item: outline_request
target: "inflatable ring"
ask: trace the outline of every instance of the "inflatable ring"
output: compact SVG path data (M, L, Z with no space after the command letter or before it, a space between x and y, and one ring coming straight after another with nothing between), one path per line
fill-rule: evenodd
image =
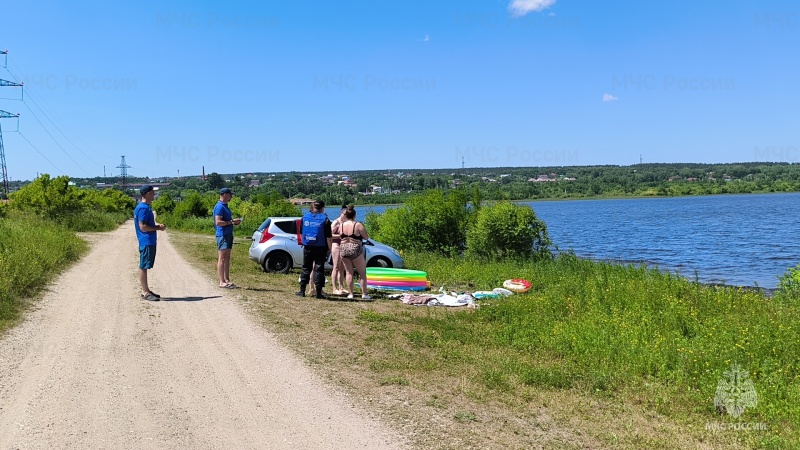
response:
M527 292L531 288L532 284L528 281L524 279L509 279L504 282L503 285L504 288L517 293L522 293Z

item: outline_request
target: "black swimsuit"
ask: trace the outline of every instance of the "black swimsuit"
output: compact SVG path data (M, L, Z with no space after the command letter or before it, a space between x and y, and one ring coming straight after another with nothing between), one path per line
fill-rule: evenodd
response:
M343 225L345 224L340 225L340 235L343 238L359 239L363 240L363 239L360 235L356 235L355 232L355 223L354 221L353 234L348 235L343 233L341 233L342 230L343 232Z

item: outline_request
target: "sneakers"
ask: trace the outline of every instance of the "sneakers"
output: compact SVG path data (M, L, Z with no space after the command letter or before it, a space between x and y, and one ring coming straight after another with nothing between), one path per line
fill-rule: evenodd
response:
M354 298L353 294L348 294L347 297L347 299L352 299Z
M305 297L305 292L301 291L299 291L295 293L296 296L301 297Z
M367 294L363 294L361 298L366 300L371 299L373 298L371 296Z
M149 301L159 301L160 299L160 297L156 296L154 293L150 292L148 292L148 293L142 296L142 299Z
M328 295L323 292L319 291L321 292L317 292L315 298L318 299L327 299L328 297Z

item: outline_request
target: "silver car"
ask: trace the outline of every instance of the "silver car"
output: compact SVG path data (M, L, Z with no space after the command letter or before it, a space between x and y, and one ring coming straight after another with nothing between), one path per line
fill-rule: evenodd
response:
M287 273L293 268L301 269L303 260L303 249L300 244L301 238L300 232L302 219L298 217L270 217L265 220L253 234L251 246L249 250L249 258L263 267L266 272ZM391 247L367 238L364 242L368 267L403 268L404 262L399 252ZM330 259L326 264L326 269L331 270Z

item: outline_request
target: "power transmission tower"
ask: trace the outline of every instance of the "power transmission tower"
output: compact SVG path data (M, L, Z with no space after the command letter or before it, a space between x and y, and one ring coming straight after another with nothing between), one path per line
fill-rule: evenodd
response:
M121 157L121 164L115 167L121 169L120 175L122 179L122 188L124 192L127 192L127 169L131 167L132 166L127 165L125 160L125 156L123 154Z
M0 79L0 87L20 87L21 89L21 96L19 100L23 100L24 96L24 88L23 83L18 83L2 79Z
M2 137L2 129L0 126L0 170L2 174L3 191L7 196L9 192L9 187L5 155ZM19 114L12 114L5 111L0 110L0 119L7 118L19 118Z

